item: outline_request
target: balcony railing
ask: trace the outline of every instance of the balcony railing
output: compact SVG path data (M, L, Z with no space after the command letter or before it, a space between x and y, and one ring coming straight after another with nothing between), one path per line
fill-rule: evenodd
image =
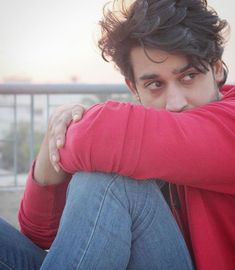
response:
M13 83L9 84L0 84L0 189L20 188L24 186L28 169L37 152L47 126L48 121L51 110L56 106L62 104L76 101L88 106L98 102L102 102L108 99L114 99L122 101L132 101L131 97L125 85L103 84L20 84Z

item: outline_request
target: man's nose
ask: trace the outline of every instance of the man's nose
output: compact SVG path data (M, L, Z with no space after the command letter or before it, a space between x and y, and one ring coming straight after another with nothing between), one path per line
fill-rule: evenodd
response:
M183 111L187 108L188 104L187 100L184 94L181 89L173 88L172 88L167 91L166 102L166 108L164 108L168 111L175 112L179 112Z

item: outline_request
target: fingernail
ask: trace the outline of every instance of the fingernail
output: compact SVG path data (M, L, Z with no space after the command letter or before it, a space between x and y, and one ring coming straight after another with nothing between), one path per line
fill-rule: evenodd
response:
M58 173L60 170L59 166L54 166L55 171Z
M56 155L54 154L53 153L51 157L53 162L57 161L56 160Z
M57 139L56 144L57 148L59 148L62 144L61 140L59 139Z
M76 115L73 115L73 121L76 121L80 119L79 115L78 114L74 114Z

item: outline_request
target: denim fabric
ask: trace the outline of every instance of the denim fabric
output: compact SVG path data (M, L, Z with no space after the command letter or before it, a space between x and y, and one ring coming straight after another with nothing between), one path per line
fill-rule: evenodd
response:
M27 238L12 226L7 223L4 220L0 219L0 270L38 270L41 265L43 260L47 253L43 250L39 248L34 244Z
M139 181L113 174L93 173L78 173L73 176L68 189L66 205L62 216L58 234L41 268L44 270L95 270L122 270L126 269L131 270L187 270L193 269L191 259L184 240L167 204L163 198L156 181Z

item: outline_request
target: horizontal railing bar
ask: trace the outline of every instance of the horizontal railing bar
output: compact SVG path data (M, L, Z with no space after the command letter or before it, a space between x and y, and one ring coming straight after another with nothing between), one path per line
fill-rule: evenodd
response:
M13 94L21 95L26 94L35 94L39 95L52 94L94 94L105 93L109 94L114 93L127 93L129 88L124 84L45 84L15 83L0 84L0 94L6 95Z
M20 185L16 186L10 185L6 185L8 186L0 186L0 196L2 191L3 192L8 191L6 192L13 191L11 192L19 191L23 191L25 189L25 185Z
M14 142L14 140L12 139L0 139L0 142Z
M31 123L30 141L31 157L34 155L33 150L34 141L31 136L34 136L33 132L35 132L33 114L34 116L34 95L45 95L47 99L46 101L47 111L47 118L49 117L49 113L50 109L54 106L50 101L50 96L57 95L79 95L79 94L83 95L96 94L94 95L105 94L118 94L116 95L129 93L127 86L124 84L82 84L78 83L56 84L45 84L23 83L0 83L0 109L10 108L14 110L14 119L12 120L14 124L14 139L8 138L0 138L0 143L14 143L14 172L6 171L6 173L0 170L0 184L1 184L1 180L12 175L14 183L11 184L11 179L4 185L0 185L0 191L4 190L15 190L23 188L25 184L20 184L18 180L17 168L18 164L17 152L19 147L17 137L17 125L19 120L17 117L17 110L26 105L23 103L17 102L17 97L21 95L28 95L32 97L29 100L27 96L27 101L30 107ZM4 99L9 96L11 96L15 99L10 100L13 104L9 104L9 97L6 103ZM4 158L1 154L0 158L0 162Z
M10 105L1 104L0 102L0 108L10 108L10 109L15 105L8 104Z

